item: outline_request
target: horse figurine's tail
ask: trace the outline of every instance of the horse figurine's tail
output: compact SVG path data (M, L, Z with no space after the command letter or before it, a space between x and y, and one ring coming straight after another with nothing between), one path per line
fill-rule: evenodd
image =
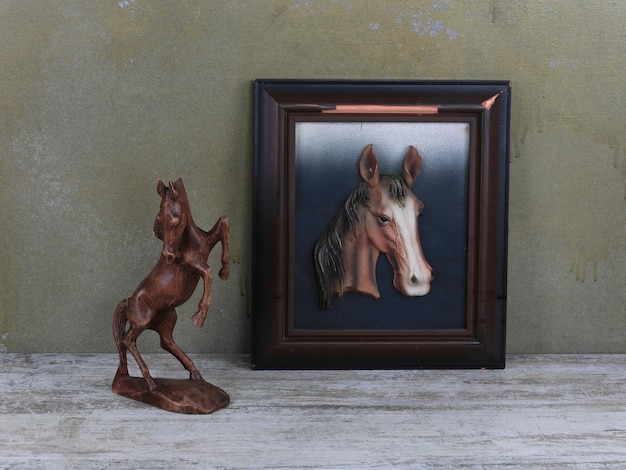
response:
M119 363L116 378L119 376L128 376L127 353L127 349L123 341L126 329L127 317L128 299L121 300L116 307L113 319L113 335L119 354Z

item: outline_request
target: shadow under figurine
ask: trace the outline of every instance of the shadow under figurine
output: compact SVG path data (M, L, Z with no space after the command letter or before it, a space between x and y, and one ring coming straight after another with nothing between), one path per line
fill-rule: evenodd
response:
M177 318L176 308L188 300L202 277L204 290L198 306L198 310L192 317L193 324L199 328L203 326L211 300L212 271L208 264L208 255L219 240L222 246L220 278L228 281L230 270L229 219L225 216L220 217L211 230L207 232L194 225L186 192L182 180L178 180L166 186L159 180L156 188L161 198L160 209L154 224L154 235L164 243L159 260L147 277L140 283L131 297L121 301L116 308L113 320L113 334L119 354L119 364L112 386L113 392L169 411L188 414L208 414L223 408L229 404L230 398L223 390L204 381L193 362L173 340L173 331ZM147 328L159 333L161 347L176 357L190 374L190 378L185 380L153 378L136 345L137 338ZM128 376L127 352L131 353L138 365L144 378Z

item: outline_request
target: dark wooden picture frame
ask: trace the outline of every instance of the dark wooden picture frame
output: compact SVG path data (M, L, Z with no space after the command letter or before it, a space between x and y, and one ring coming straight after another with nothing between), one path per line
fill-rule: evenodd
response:
M254 80L255 143L253 186L252 304L252 367L259 369L432 368L504 368L505 351L510 91L509 81L376 81ZM430 293L421 297L404 297L391 287L389 262L381 256L376 268L380 299L347 292L326 311L319 306L313 260L314 242L359 179L359 157L366 144L373 143L382 172L398 173L405 150L414 145L422 155L423 169L413 184L414 193L426 206L418 222L423 251L434 272Z

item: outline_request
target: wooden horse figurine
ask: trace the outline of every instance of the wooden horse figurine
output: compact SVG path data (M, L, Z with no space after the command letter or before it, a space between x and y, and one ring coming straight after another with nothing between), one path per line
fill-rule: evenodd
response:
M220 278L228 281L230 270L229 219L225 216L220 217L211 230L206 232L195 225L192 217L186 192L182 180L178 180L166 186L159 180L156 188L161 198L160 209L154 224L154 235L163 242L161 254L156 266L138 286L132 296L121 301L116 308L113 321L113 334L119 354L119 364L112 388L114 392L171 411L191 414L210 413L228 405L229 397L223 390L205 382L193 362L173 340L173 331L177 318L176 308L188 300L195 290L199 280L203 280L204 291L198 306L198 310L192 317L193 324L199 328L203 326L211 300L212 271L208 264L208 255L219 240L222 246ZM161 347L175 356L189 373L190 380L154 379L137 348L136 339L147 328L159 333ZM128 376L127 352L131 353L138 365L144 379Z
M376 279L376 263L381 252L385 254L394 270L393 286L405 296L422 296L429 293L433 270L424 257L418 230L418 218L425 205L414 195L410 189L421 170L422 160L416 148L411 145L405 157L401 174L379 174L377 158L370 143L363 152L359 162L360 175L363 181L351 192L344 204L317 242L314 251L314 257L321 309L329 309L333 296L341 297L346 292L355 292L375 298L380 297Z

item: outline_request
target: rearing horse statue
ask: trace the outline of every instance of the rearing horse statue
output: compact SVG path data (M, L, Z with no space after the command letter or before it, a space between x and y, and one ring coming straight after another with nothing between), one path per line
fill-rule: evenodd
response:
M405 157L401 175L379 173L377 160L371 143L364 150L359 161L359 172L363 181L350 193L343 206L316 243L314 256L321 309L329 309L333 296L341 297L344 292L355 292L376 298L380 297L376 279L376 264L380 253L385 253L394 271L393 286L405 296L421 296L429 293L433 270L424 257L418 231L418 218L425 205L414 195L410 189L421 170L422 160L416 148L411 145Z
M203 380L192 361L173 340L173 331L177 318L176 308L188 300L202 277L204 290L198 306L198 310L192 317L193 324L199 328L203 326L211 300L212 271L207 262L209 254L218 241L222 244L220 279L228 280L230 273L229 219L225 216L220 217L211 230L206 232L195 225L192 217L186 192L182 180L178 180L165 186L160 179L157 184L157 191L161 198L160 209L154 223L154 235L163 242L161 254L156 266L138 286L132 296L121 301L116 308L113 321L113 334L119 354L119 366L114 380L128 376L127 351L131 353L138 365L149 390L153 391L158 387L137 348L136 342L139 335L146 329L151 329L159 333L161 347L175 356L188 371L192 380Z

